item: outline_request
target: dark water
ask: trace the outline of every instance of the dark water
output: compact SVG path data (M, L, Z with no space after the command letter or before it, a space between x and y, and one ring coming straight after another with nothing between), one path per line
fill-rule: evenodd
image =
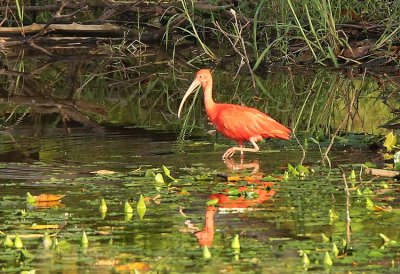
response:
M367 72L359 68L341 70L307 67L283 68L257 72L254 87L250 76L242 70L235 79L236 69L217 68L214 72L215 100L256 107L296 131L303 146L308 142L304 164L311 173L283 178L289 164L296 167L301 161L303 154L296 141L268 141L261 143L260 153L248 154L242 164L236 154L236 162L222 161L221 156L232 143L220 136L211 136L206 133L214 128L207 121L199 94L193 104L187 103L184 118L178 119L176 114L182 94L189 86L195 70L185 62L194 52L176 52L174 59L161 50L148 49L137 55L100 46L95 52L66 51L56 57L21 51L5 52L0 73L0 242L5 242L7 234L14 241L17 233L22 240L23 248L0 246L0 271L12 273L105 273L111 272L196 273L225 273L372 272L400 272L398 255L400 251L398 182L393 179L369 177L363 174L363 164L369 162L384 167L382 138L372 134L387 134L384 124L396 129L398 104L398 68L377 72ZM341 129L330 157L332 169L321 165L321 154L328 146L330 137L340 125ZM42 194L65 195L60 201L27 203L27 191L36 197ZM355 179L347 179L350 195L346 195L345 184L338 163L342 166L346 179L354 169ZM145 199L146 210L142 220L137 210L141 194ZM52 247L44 248L43 237L46 230L51 237ZM133 215L124 214L125 201L133 207ZM102 197L109 207L104 214L99 209ZM82 244L83 231L88 235L88 246ZM351 234L348 228L347 207L351 217ZM239 235L240 249L234 248L237 244L234 235ZM333 243L337 246L339 253L332 250ZM308 263L303 254L308 254Z
M344 256L341 241L346 238L346 220L344 183L339 169L322 168L317 164L321 155L315 150L310 150L305 161L316 172L303 178L292 178L286 181L279 180L289 163L298 163L302 156L294 141L278 143L263 143L261 153L247 155L244 164L259 163L259 177L253 174L250 167L246 172L230 170L220 158L229 143L210 137L181 142L173 133L124 126L103 127L103 133L72 127L68 136L60 129L47 130L39 136L32 136L32 128L24 126L11 131L13 139L3 134L1 145L3 153L18 152L23 156L17 161L4 161L0 170L1 197L0 204L0 231L5 234L21 236L25 248L36 257L22 259L15 248L1 248L1 266L4 272L35 271L39 273L98 273L139 269L165 273L289 273L305 271L300 253L307 252L311 262L308 271L398 271L397 243L384 245L378 233L383 233L394 240L398 239L397 225L399 221L398 212L397 181L364 177L351 183L350 212L352 223L351 241ZM377 157L369 151L353 149L348 151L342 149L331 154L332 161L353 164L345 168L348 175L353 167L358 174L360 168L357 164L372 161ZM66 195L58 205L28 204L25 200L27 191L36 196L45 193ZM32 224L43 225L58 225L59 229L47 229L53 240L58 239L58 247L44 249L41 238L46 229L36 230L31 229ZM135 209L141 193L147 198L144 219L140 219ZM384 206L393 206L390 211L366 209L366 197ZM166 183L157 183L154 178L144 176L147 169L162 174ZM329 252L334 262L334 266L326 268L323 263L325 251ZM124 201L129 201L134 210L131 218L124 213ZM231 244L235 235L240 235L240 251L232 249ZM99 210L101 197L107 201L108 211L102 215ZM81 237L84 230L90 239L87 247L82 247ZM116 171L111 175L97 175L89 172L101 170ZM177 181L167 178L162 169L165 164ZM203 245L208 246L212 258L204 260ZM332 251L332 242L336 243L341 253L336 258ZM357 188L362 192L368 188L372 192L368 196L357 196ZM221 176L241 176L238 181L229 181ZM321 232L331 238L329 242L322 242ZM330 217L329 210L338 217Z

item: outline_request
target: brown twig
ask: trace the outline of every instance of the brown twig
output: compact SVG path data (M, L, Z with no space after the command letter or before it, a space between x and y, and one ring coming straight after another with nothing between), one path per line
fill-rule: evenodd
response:
M256 83L254 74L250 64L250 61L248 56L244 39L242 33L249 23L248 21L244 26L240 21L238 21L236 13L234 10L231 10L231 13L235 21L236 22L232 23L236 33L235 35L229 33L222 29L218 22L213 23L223 35L228 39L236 53L241 57L241 62L235 76L236 77L240 70L243 65L246 64L250 73L252 80L253 87L256 87Z

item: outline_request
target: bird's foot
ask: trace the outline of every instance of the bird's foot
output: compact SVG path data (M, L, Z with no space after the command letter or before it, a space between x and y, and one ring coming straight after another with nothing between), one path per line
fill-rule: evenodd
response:
M234 147L230 147L232 148L227 149L225 153L223 154L222 158L223 160L226 159L230 158L235 154L236 150L236 148Z

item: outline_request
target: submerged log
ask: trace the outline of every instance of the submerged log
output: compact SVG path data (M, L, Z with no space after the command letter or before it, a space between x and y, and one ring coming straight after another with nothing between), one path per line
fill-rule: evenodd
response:
M70 99L58 100L52 98L48 98L36 96L9 96L7 97L0 97L0 103L8 103L25 106L29 107L37 113L45 114L50 113L60 113L64 121L65 120L70 120L71 119L80 123L86 127L97 129L100 129L100 127L96 122L91 120L84 112L94 113L95 114L104 116L108 114L103 107L87 102L79 101L75 101Z
M365 170L365 174L377 176L388 177L395 177L400 176L400 171L388 170L384 169L368 168L366 169Z
M137 30L127 28L107 23L98 25L86 25L74 23L68 24L51 24L47 26L46 24L38 24L34 23L28 26L18 27L0 27L0 34L9 35L14 34L12 35L29 34L35 34L41 32L45 27L47 30L47 32L72 32L77 34L84 33L90 33L98 35L99 34L106 33L110 35L114 34L123 35L129 32L133 33L134 35L138 34Z
M56 39L56 35L61 38L67 36L83 37L86 39L101 39L101 37L110 39L115 38L120 38L129 41L139 40L143 42L155 42L160 41L165 32L163 28L149 27L145 30L140 32L137 29L120 26L108 23L102 24L96 24L88 25L75 23L67 24L37 24L33 24L21 27L0 27L0 48L4 48L37 42L39 38ZM48 34L54 35L51 38Z

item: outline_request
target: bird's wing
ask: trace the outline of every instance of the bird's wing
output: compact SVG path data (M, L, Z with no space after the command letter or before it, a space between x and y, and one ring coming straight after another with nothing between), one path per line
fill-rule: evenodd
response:
M238 105L226 104L218 104L218 113L213 122L217 129L219 131L229 138L239 141L248 140L253 137L257 140L264 138L273 138L290 139L290 130L273 119L269 116L253 108L250 108Z

